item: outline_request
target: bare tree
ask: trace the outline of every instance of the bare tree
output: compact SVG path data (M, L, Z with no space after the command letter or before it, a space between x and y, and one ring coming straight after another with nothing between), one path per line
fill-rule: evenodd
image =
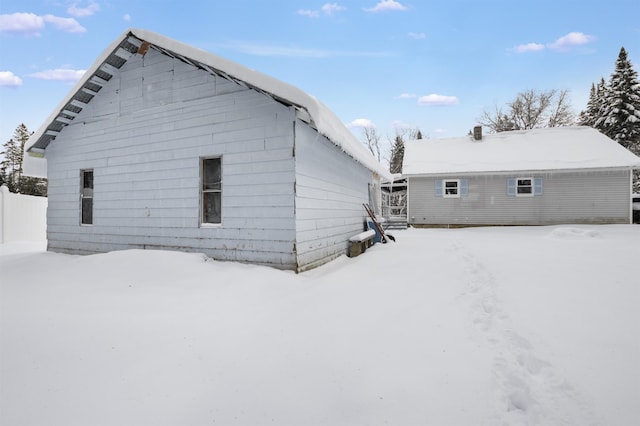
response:
M363 127L363 136L365 140L366 145L370 151L379 162L381 160L380 137L375 127Z
M496 105L495 112L491 113L485 110L480 118L479 123L495 132L500 132L514 130L523 130L544 127L556 127L572 125L575 121L575 117L571 109L568 90L552 90L539 92L531 89L518 94L512 102L508 103L506 112Z
M497 133L500 132L515 130L516 126L512 120L507 114L503 113L502 109L496 106L495 111L491 113L485 110L482 115L478 120L479 123Z
M572 109L570 102L569 93L567 89L565 89L558 92L551 107L548 120L548 127L559 127L573 125L576 121L576 117Z

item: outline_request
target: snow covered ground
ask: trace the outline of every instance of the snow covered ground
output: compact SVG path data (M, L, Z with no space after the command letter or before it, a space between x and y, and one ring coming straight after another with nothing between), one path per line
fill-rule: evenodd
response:
M12 244L0 246L0 425L355 425L640 425L640 225L543 227L410 230L394 232L398 243L378 244L358 258L342 258L302 275L261 267L212 261L198 254L151 251L127 251L82 257L44 252L44 245Z

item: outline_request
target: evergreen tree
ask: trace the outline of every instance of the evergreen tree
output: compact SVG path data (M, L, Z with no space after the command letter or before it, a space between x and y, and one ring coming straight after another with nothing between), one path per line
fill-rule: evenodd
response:
M626 50L622 46L615 64L615 68L608 83L602 78L596 87L594 100L590 98L586 109L583 113L585 121L581 123L595 128L640 157L640 84L637 73L628 59ZM640 194L640 170L634 170L633 175L633 191Z
M596 125L597 120L602 116L604 110L605 104L605 100L608 95L608 87L603 77L601 77L600 81L596 87L596 96L594 108L594 116L592 122L592 127L597 128Z
M602 77L596 86L593 82L590 91L589 100L588 100L586 109L579 114L578 124L595 128L595 124L603 113L604 105L604 101L607 97L608 89L607 84Z
M600 98L602 102L600 114L593 126L637 155L640 155L640 84L637 73L628 59L626 50L622 47L605 93Z
M3 145L4 150L0 153L4 158L0 165L0 171L3 176L3 180L10 192L19 192L19 183L22 173L22 169L23 155L18 144L14 138L12 138ZM16 137L17 129L13 136Z
M586 109L580 112L578 120L578 123L583 126L593 126L597 118L598 106L598 100L596 87L594 83L592 83Z
M35 178L23 176L24 149L27 142L32 133L27 128L24 124L20 124L16 129L12 138L3 145L3 150L0 154L4 158L0 164L0 173L2 183L6 185L10 192L34 195L46 196L47 186L46 179Z
M396 129L396 135L391 145L390 153L389 168L390 172L394 174L403 172L402 171L405 147L405 140L419 140L423 139L423 134L418 128L412 129L408 129Z
M403 160L404 156L404 141L402 135L396 135L391 151L391 156L390 160L389 169L392 174L402 173Z

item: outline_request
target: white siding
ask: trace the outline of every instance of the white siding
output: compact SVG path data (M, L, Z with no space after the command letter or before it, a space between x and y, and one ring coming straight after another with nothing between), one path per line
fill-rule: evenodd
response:
M468 196L457 198L444 198L435 196L435 181L445 177L409 177L409 193L408 216L410 224L441 225L537 225L571 223L630 223L630 177L628 171L595 171L542 173L537 172L521 172L511 175L449 176L445 178L464 178L468 180ZM507 196L507 180L511 177L542 177L544 193L540 196L528 197L519 197Z
M150 50L144 57L134 55L78 116L47 149L49 188L48 236L50 249L63 252L86 253L133 248L174 249L203 252L217 259L262 263L281 268L295 269L294 174L293 142L294 112L267 96ZM222 156L223 177L222 226L202 228L199 224L200 192L200 157ZM94 226L79 226L80 169L94 169Z
M378 183L370 171L354 160L325 138L320 135L303 122L298 121L296 125L296 142L295 146L296 164L296 220L297 250L299 269L303 270L311 268L346 253L348 238L363 231L365 222L365 213L362 203L369 201L369 183Z

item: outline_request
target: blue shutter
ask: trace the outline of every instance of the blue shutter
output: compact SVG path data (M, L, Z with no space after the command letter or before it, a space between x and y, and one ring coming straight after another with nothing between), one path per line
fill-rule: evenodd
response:
M435 193L436 197L442 197L443 195L442 180L436 180L435 183Z
M461 197L466 197L468 194L468 180L466 179L460 179L460 193Z
M536 178L534 178L534 185L533 192L534 196L542 195L543 193L543 187L542 178L538 177Z
M514 178L509 178L507 181L507 195L510 196L516 196L516 179Z

